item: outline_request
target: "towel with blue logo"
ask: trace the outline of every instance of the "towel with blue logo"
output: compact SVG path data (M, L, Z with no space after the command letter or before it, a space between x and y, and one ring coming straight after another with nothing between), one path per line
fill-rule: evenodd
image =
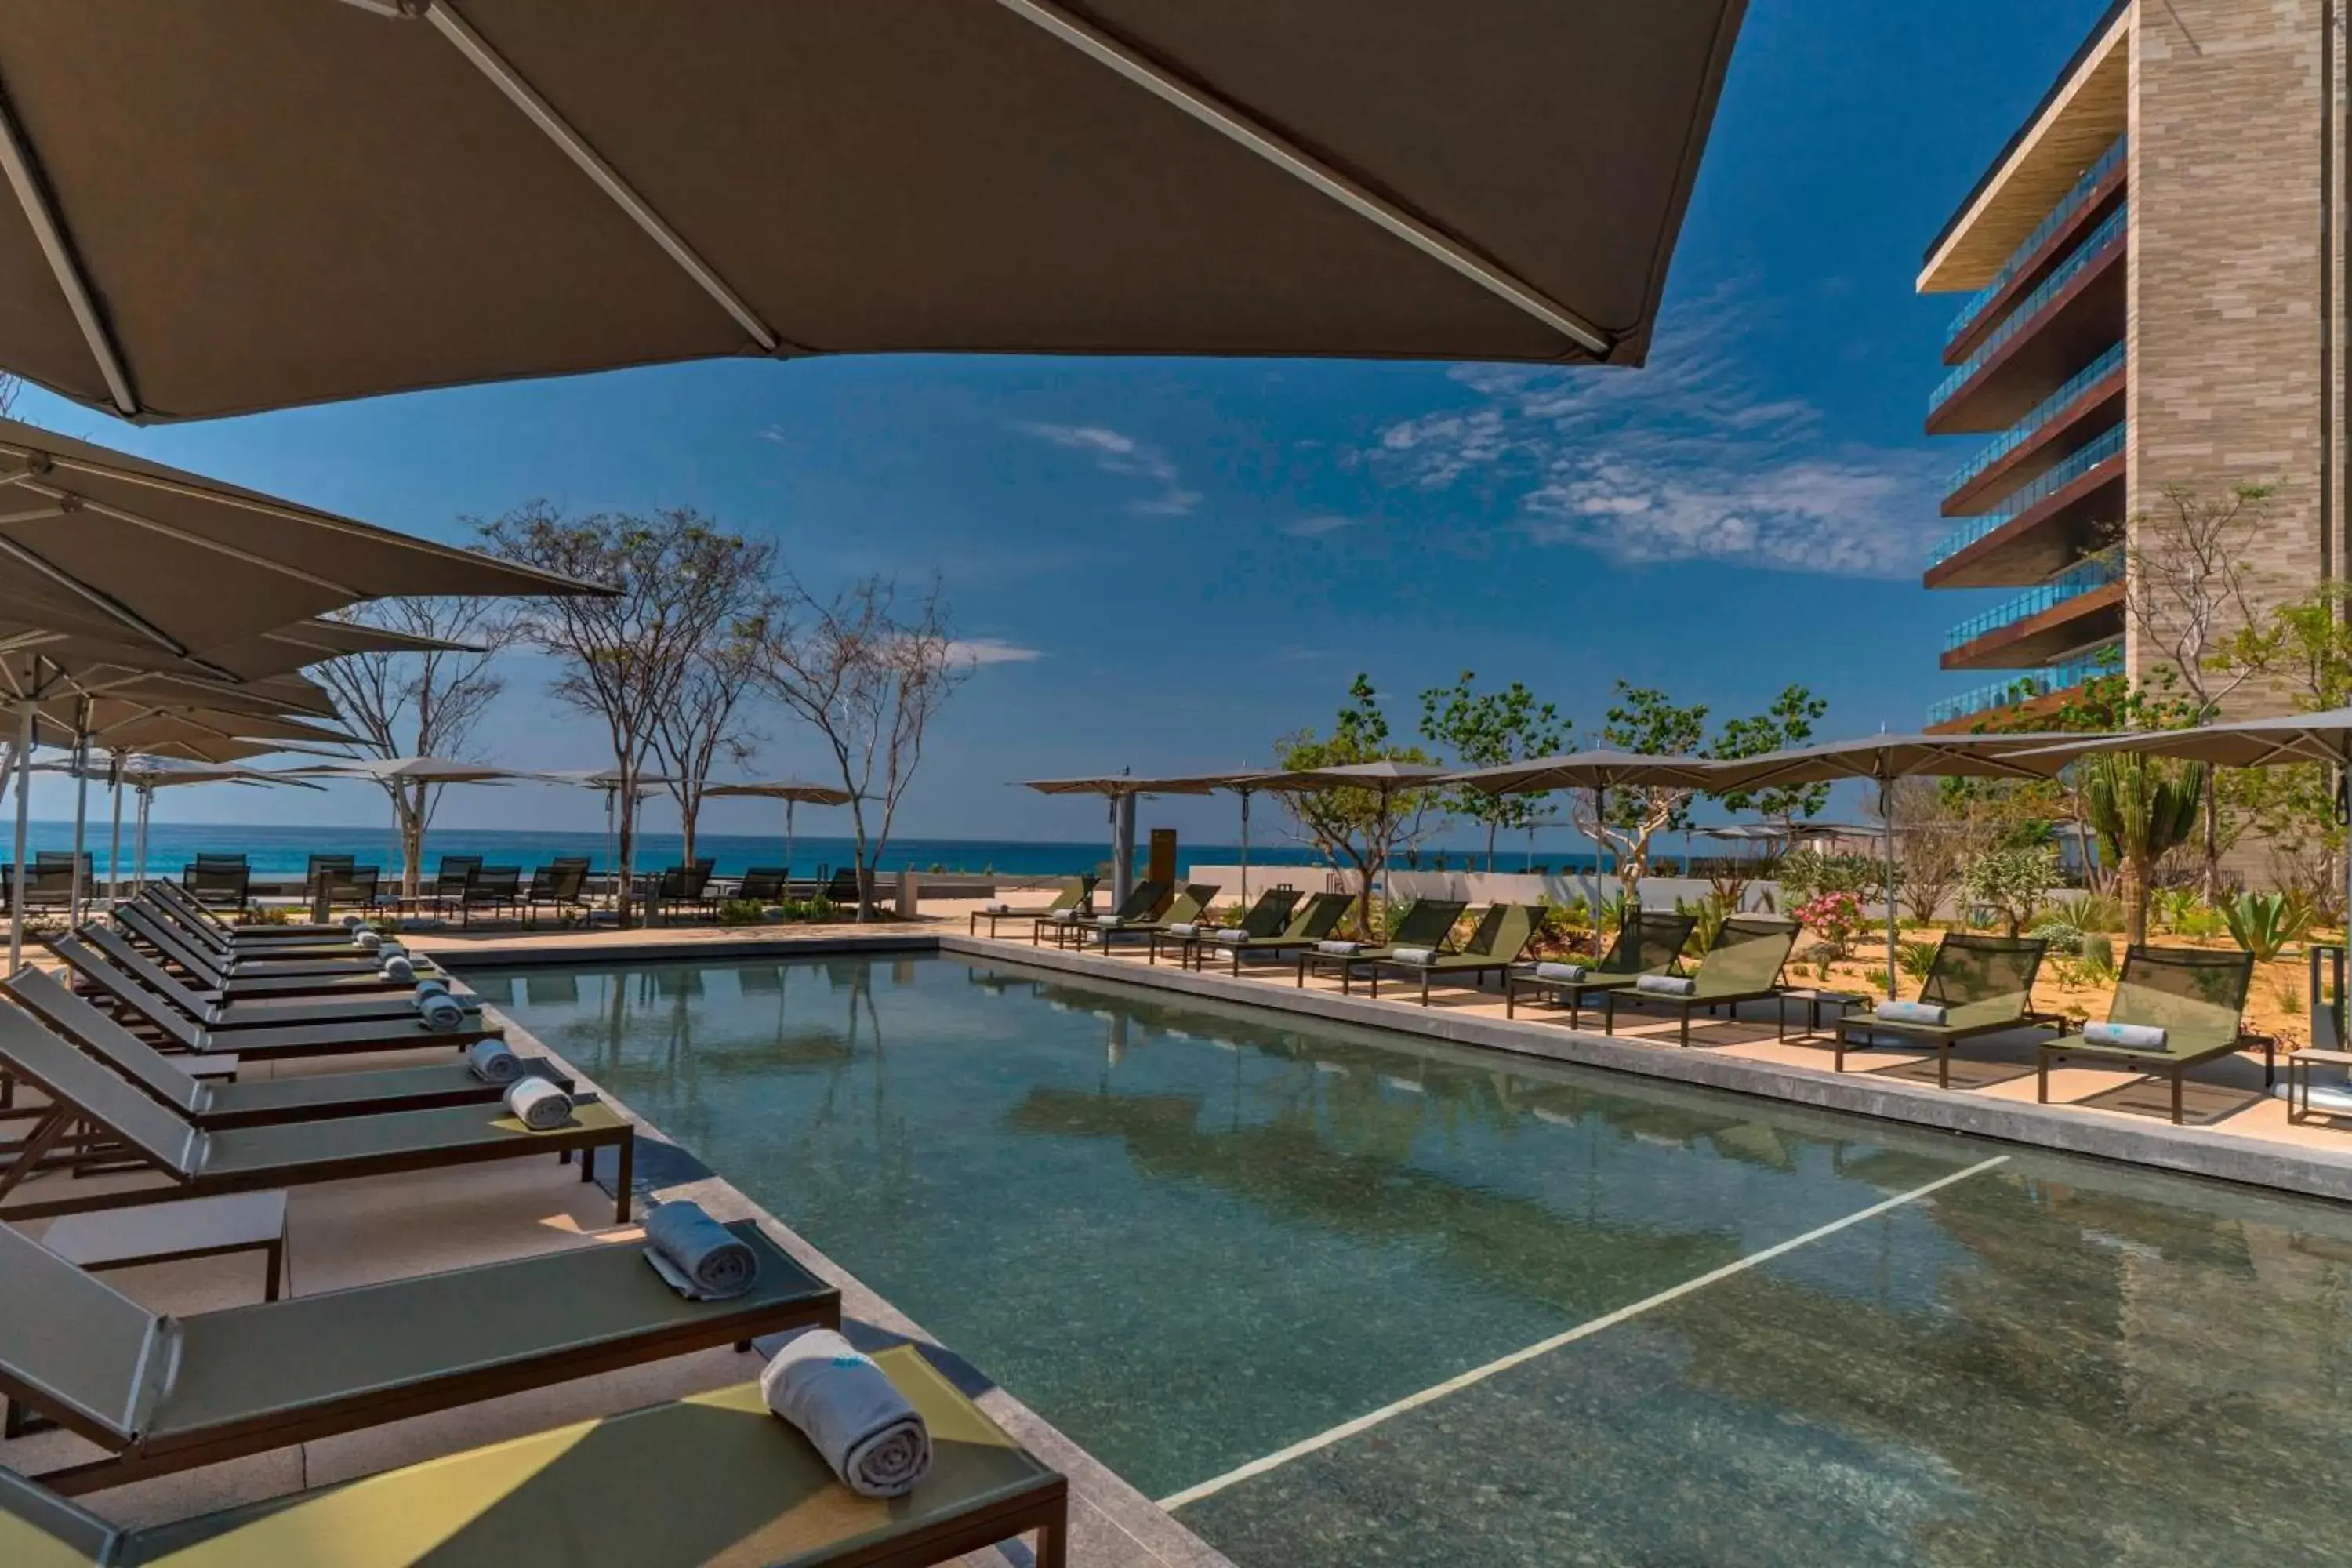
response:
M910 1492L926 1476L931 1465L931 1440L921 1416L876 1363L832 1330L814 1330L787 1342L761 1375L761 1389L770 1408L801 1431L840 1479L856 1492L870 1498L897 1498Z

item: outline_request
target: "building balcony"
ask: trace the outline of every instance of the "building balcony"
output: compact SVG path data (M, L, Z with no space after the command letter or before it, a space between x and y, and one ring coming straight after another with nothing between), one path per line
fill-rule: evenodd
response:
M1940 509L1945 516L1963 516L1992 510L2005 504L2015 492L2082 448L2099 433L2120 423L2125 416L2127 382L2125 347L2119 342L1974 456L1954 474Z
M2021 672L1937 702L1928 709L1927 728L1932 732L1967 731L1990 716L2007 710L2021 713L2056 708L2093 679L2119 672L2121 648L2112 644L2057 665Z
M1971 296L1948 326L1944 363L1957 365L1966 360L2018 301L2038 286L2089 230L2110 216L2123 198L2128 166L2128 137L2118 137L2083 174L2053 210L2027 235L1986 286Z
M1928 434L1997 432L2017 422L2126 334L2128 207L2120 205L1987 332L1967 360L1953 369L1929 397Z
M2121 525L2126 467L2126 426L2117 424L2007 495L2000 507L1949 531L1933 547L1923 584L1929 587L2024 586L2042 583L2084 556L2108 544Z
M2120 637L2124 629L2125 589L2121 563L2112 552L2083 562L2036 587L1949 629L1940 663L1947 669L2024 668L2043 666L2074 649Z

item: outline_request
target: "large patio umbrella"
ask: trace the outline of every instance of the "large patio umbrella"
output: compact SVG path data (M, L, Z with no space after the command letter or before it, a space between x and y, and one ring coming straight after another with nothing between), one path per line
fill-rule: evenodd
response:
M1050 795L1092 794L1107 798L1111 826L1112 901L1114 909L1123 904L1133 890L1135 801L1142 795L1168 794L1207 795L1216 786L1197 776L1139 778L1123 773L1024 782L1026 787Z
M2070 737L2059 733L1911 734L1883 733L1722 762L1714 765L1707 789L1716 795L1859 778L1877 783L1881 822L1890 825L1885 841L1888 995L1898 995L1895 838L1892 829L1891 792L1895 780L1915 775L2045 779L2062 772L2067 759L2037 750Z
M0 224L0 366L93 405L143 419L207 416L402 390L707 356L918 351L1257 354L1640 363L1743 10L1743 0L1510 0L1146 4L1139 0L862 0L855 5L551 5L526 0L235 0L160 6L133 0L25 0L0 39L0 158L16 201Z
M1239 803L1239 841L1242 904L1246 908L1250 904L1251 800L1257 792L1292 787L1310 787L1315 781L1307 775L1277 768L1245 768L1220 773L1202 774L1191 781L1235 795Z
M1600 888L1601 851L1599 826L1605 822L1609 791L1621 787L1657 787L1700 790L1712 788L1710 764L1704 759L1689 756L1631 753L1604 748L1562 753L1450 774L1443 781L1446 785L1465 787L1492 795L1547 794L1562 789L1590 789L1595 794L1595 856L1589 887L1595 937L1599 936L1601 902ZM1637 908L1638 887L1632 891Z
M625 783L621 770L610 766L599 769L547 771L534 775L547 781L569 784L602 792L606 819L608 846L613 857L614 892L617 910L621 889L634 877L634 866L622 866L619 849L616 803ZM673 776L637 769L635 773L634 800L642 801L660 793L662 788L677 782Z
M488 763L430 756L405 756L402 757L338 759L273 771L278 777L366 779L385 785L419 783L436 787L457 784L500 784L517 781L542 781L543 774ZM420 833L414 869L421 877L423 867L423 840Z
M765 781L739 782L709 785L703 791L704 796L758 797L782 800L784 805L785 843L785 865L789 871L794 854L793 812L798 803L832 805L846 804L853 798L852 792L839 786L815 784L792 778Z
M1454 770L1441 766L1382 759L1370 763L1293 770L1285 775L1286 782L1276 787L1286 789L1315 790L1342 787L1366 790L1378 796L1381 816L1386 816L1396 794L1426 788L1449 776ZM1372 874L1367 866L1364 875L1360 908L1369 921Z
M134 886L143 886L151 803L156 789L207 783L230 783L257 787L282 785L317 790L323 786L270 772L228 765L172 761L149 755L117 755L102 770L71 761L34 764L35 771L74 773L85 782L94 778L111 786L113 807L109 865L109 888L119 897L121 889L121 795L126 786L137 795L134 845ZM78 831L74 855L78 866L82 852ZM73 920L79 921L79 886Z

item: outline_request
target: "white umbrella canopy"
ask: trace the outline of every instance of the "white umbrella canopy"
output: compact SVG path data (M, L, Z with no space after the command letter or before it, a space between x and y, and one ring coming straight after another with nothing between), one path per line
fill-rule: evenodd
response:
M353 758L300 765L278 771L284 775L301 777L329 777L445 784L499 784L520 780L538 782L546 774L494 764L429 756L407 756L390 758Z
M855 798L852 792L843 787L792 779L740 781L710 785L704 790L704 796L754 797L782 800L784 804L785 840L785 865L788 874L794 856L794 810L798 804L835 805L846 804Z

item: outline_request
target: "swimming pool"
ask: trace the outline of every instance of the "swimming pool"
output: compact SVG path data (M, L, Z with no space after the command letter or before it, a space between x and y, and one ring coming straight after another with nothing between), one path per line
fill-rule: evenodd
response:
M486 994L1238 1562L1252 1564L1667 1563L2317 1563L2341 1560L2352 1524L2352 1211L1657 1083L952 959L835 959L469 973Z

